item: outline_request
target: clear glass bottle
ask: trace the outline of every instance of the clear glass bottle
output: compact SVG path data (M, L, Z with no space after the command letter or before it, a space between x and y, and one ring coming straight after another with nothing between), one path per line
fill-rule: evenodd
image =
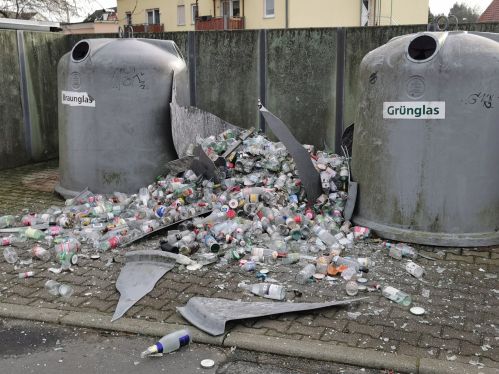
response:
M395 288L390 286L387 286L382 289L382 295L390 300L394 301L395 302L404 306L408 306L410 305L412 301L411 296L406 293Z
M271 299L278 300L284 300L285 298L286 290L283 286L275 284L267 283L263 283L251 284L247 285L242 283L238 286L258 296Z
M331 234L321 227L316 225L313 229L313 230L317 237L326 244L326 245L331 246L337 242L337 239Z
M5 228L9 227L13 225L15 221L15 217L11 215L0 216L0 228Z
M315 273L316 272L316 268L314 264L308 264L303 268L296 274L295 281L299 284L306 284Z
M424 269L419 265L411 261L410 261L406 264L405 268L408 273L417 278L420 279L422 278L424 273Z
M17 262L19 258L18 257L17 252L11 247L6 247L3 252L4 257L6 261L10 264L13 264Z

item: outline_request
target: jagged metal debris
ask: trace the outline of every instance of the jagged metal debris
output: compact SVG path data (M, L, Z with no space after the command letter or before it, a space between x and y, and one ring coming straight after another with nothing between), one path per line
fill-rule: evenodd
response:
M195 144L197 138L205 138L214 134L219 134L228 129L235 129L240 130L242 129L228 122L223 120L215 115L193 106L189 106L188 103L178 100L177 89L177 85L173 84L172 101L170 105L171 109L171 125L173 142L176 150L179 157L183 157L187 155L187 150L190 144Z
M213 211L214 210L210 209L184 219L179 220L165 225L162 225L155 229L147 233L145 233L131 240L120 245L120 248L123 248L128 247L137 242L147 237L157 234L162 231L173 226L175 226L185 221L190 220L194 218L200 217L212 213Z
M298 175L304 187L309 203L313 204L316 200L323 192L319 173L315 168L311 160L310 155L300 142L298 142L289 129L280 119L270 112L259 102L259 109L269 127L274 134L286 147L296 164Z
M206 154L199 144L194 150L194 157L191 164L190 169L198 176L202 175L206 179L210 180L216 183L219 183L222 176L220 174L218 169L214 163Z
M368 297L321 303L260 302L249 302L235 301L218 298L192 297L184 307L177 307L178 312L188 321L195 326L213 336L222 335L225 331L225 326L228 321L259 317L294 312L318 309L328 307L345 305L367 299Z
M120 318L138 301L152 290L159 279L160 279L175 266L175 262L159 250L141 250L125 253L126 263L120 273L115 285L120 294L120 298L111 321L114 321Z
M344 219L349 221L352 217L355 207L357 198L358 190L358 183L353 181L352 182L351 169L351 160L349 151L347 147L342 145L342 149L345 157L347 161L348 171L349 176L348 177L348 195L347 200L344 211Z

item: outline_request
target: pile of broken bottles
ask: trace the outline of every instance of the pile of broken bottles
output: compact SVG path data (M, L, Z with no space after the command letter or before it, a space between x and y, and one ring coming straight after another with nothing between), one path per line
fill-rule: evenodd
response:
M323 194L312 204L308 203L293 160L282 143L271 142L263 134L251 134L226 159L226 166L218 183L187 170L179 174L160 177L156 182L139 190L137 194L129 195L117 192L107 197L85 191L75 198L67 200L64 207L51 207L41 214L29 214L20 218L9 216L0 217L1 245L31 247L33 241L48 249L60 264L63 271L77 263L77 254L118 249L162 227L177 224L176 230L171 230L161 242L161 248L191 271L212 263L237 263L249 270L254 269L254 263L292 264L304 258L313 261L317 256L323 264L315 269L323 274L336 274L349 267L337 261L338 266L330 262L344 250L352 247L354 239L367 236L370 232L363 228L351 228L350 223L343 220L343 211L346 203L348 182L348 160L337 155L315 150L313 146L305 146L314 165L321 175ZM240 135L231 129L219 135L197 140L209 158L214 160L237 142ZM31 252L35 258L38 252L32 247Z

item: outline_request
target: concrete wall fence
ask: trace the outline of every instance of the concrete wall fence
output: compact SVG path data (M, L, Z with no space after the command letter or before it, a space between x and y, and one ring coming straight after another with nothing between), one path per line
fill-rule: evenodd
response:
M139 37L175 40L189 65L191 97L195 105L241 127L265 127L257 111L257 99L261 98L265 105L287 124L300 142L314 145L322 149L337 149L339 139L344 128L355 122L359 94L358 69L364 55L396 36L427 30L425 25L358 28L331 28L185 32L134 35ZM117 37L113 34L101 35L67 35L52 33L0 30L0 78L2 82L0 93L0 169L56 158L58 154L57 109L57 63L61 56L72 48L75 43L84 38ZM499 32L499 23L460 25L461 30L492 32Z

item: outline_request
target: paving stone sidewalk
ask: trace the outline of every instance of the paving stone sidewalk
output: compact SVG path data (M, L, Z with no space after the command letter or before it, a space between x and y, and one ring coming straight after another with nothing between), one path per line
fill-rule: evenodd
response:
M499 248L471 249L417 247L421 251L437 260L420 258L416 261L427 270L423 283L407 274L402 267L402 262L388 258L377 241L371 240L358 245L358 255L372 258L376 264L370 270L368 278L381 284L389 284L412 295L414 305L425 307L426 314L419 316L412 315L408 309L387 300L378 293L365 293L358 296L369 296L369 300L343 308L333 308L312 312L281 315L276 317L234 323L229 326L232 332L291 339L304 344L310 341L441 360L445 362L461 362L472 368L480 367L499 368ZM0 261L0 302L69 311L95 312L111 317L119 297L114 285L124 260L122 250L103 254L99 260L81 257L75 272L56 275L46 270L56 264L37 261L30 267L16 269L4 261ZM142 320L186 324L185 320L174 309L183 305L193 296L219 297L233 300L258 301L263 300L244 293L236 286L243 280L256 281L254 274L245 272L236 263L223 266L209 266L193 272L177 267L160 280L153 291L127 312L126 316ZM0 172L0 215L10 213L19 214L25 208L35 211L64 202L51 192L40 191L40 185L51 186L57 181L56 162L49 162ZM288 288L287 299L294 302L320 302L346 298L343 280L332 284L324 282L299 286L292 280L302 264L289 266L270 266L270 275ZM71 284L75 289L73 296L66 300L49 295L43 287L48 278ZM157 248L159 236L126 249ZM37 273L33 278L19 279L17 273L31 269ZM20 258L30 258L27 251L19 249ZM302 296L297 296L293 289L299 290ZM106 266L111 258L115 261Z

